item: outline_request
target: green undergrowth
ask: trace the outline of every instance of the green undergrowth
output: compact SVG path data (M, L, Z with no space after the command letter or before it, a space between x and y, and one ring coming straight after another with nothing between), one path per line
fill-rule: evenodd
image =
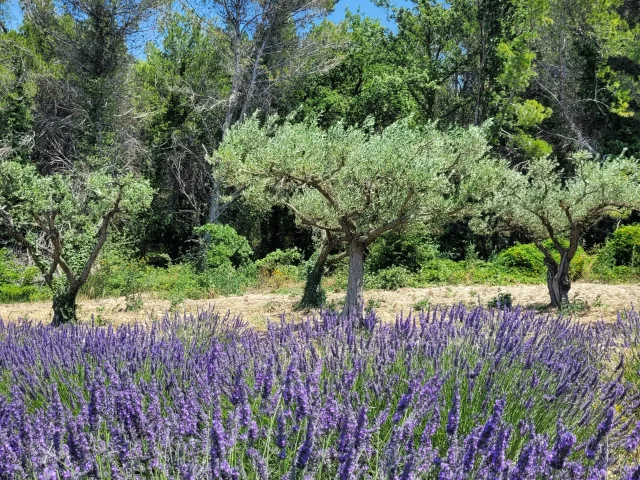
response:
M151 253L138 258L120 245L109 245L104 251L87 283L81 291L81 297L93 299L125 296L128 311L143 308L141 293L152 293L161 298L170 300L172 306L177 306L187 299L208 299L220 296L241 295L253 288L276 293L299 291L314 259L305 260L298 249L277 250L255 261L249 244L232 229L221 226L216 230L207 230L212 245L203 260L194 255L175 262L162 253ZM417 288L441 285L482 285L499 286L546 283L546 273L542 253L532 244L517 244L492 256L489 260L480 260L471 247L466 259L456 261L440 253L436 245L423 235L396 236L385 236L370 247L366 263L365 285L367 289L395 290L407 287ZM599 249L587 252L580 247L571 265L570 274L573 281L612 283L632 283L640 281L640 225L631 225L619 228ZM19 261L9 249L0 249L0 303L27 302L50 299L50 292L42 283L38 269ZM347 260L342 260L323 279L325 288L335 291L345 290L347 280ZM547 247L558 256L549 242Z

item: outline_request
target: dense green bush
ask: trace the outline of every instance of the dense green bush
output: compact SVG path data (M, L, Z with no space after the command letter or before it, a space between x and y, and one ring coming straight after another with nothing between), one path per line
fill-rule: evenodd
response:
M28 302L46 300L50 299L51 295L48 288L40 286L30 285L0 284L0 303Z
M544 256L534 244L517 244L497 254L496 263L505 267L520 270L538 276L542 276L546 271L544 264Z
M27 286L35 283L39 275L39 270L34 266L26 266L17 261L13 253L8 249L0 248L0 285L5 284L14 284L22 286Z
M208 270L201 275L209 295L209 296L226 295L240 295L244 293L247 287L256 283L256 270L254 265L250 264L236 269L231 264L224 264L216 268Z
M20 272L11 252L6 249L0 249L0 285L5 284L11 283L15 283L19 280L20 276Z
M605 246L600 251L598 255L598 263L605 264L611 266L624 266L634 268L640 268L640 224L634 224L621 227L616 230L607 240Z
M517 244L497 254L495 262L499 265L508 269L515 270L529 276L536 277L545 278L546 272L546 268L544 264L544 256L534 244ZM570 275L573 280L585 277L592 260L583 248L579 247L574 258L571 263L570 270ZM544 242L544 246L549 249L559 262L560 256L550 240Z
M117 296L125 296L139 290L148 290L147 282L148 268L144 261L136 259L133 253L124 245L114 243L106 246L98 260L91 275L80 293L90 298L101 298Z
M489 301L487 306L490 308L512 308L513 303L513 299L512 295L508 292L501 292L495 297L494 297Z
M171 299L172 302L179 303L185 299L197 299L206 298L207 294L207 289L200 275L194 265L186 262L172 265L165 269L159 268L147 267L144 283L147 290L157 292L162 296Z
M390 232L379 238L370 245L366 263L368 271L373 273L393 267L404 267L407 271L416 272L427 262L438 258L439 254L437 246L423 229L416 229L406 232Z
M0 303L25 302L29 301L44 300L50 298L50 294L49 289L37 284L37 280L39 276L39 272L36 266L26 266L17 261L13 253L8 249L0 249Z
M284 250L278 249L268 254L263 258L255 262L256 270L263 276L271 276L277 271L284 272L289 276L298 277L298 267L302 261L302 254L298 248L291 248Z
M207 224L195 229L195 233L201 237L202 241L206 244L205 259L206 268L216 268L226 264L236 267L244 266L250 263L253 253L250 245L246 238L238 234L235 229L228 225L216 224Z
M395 290L409 286L411 284L412 276L411 272L406 268L402 266L394 266L380 270L370 277L368 287L377 288L385 290Z

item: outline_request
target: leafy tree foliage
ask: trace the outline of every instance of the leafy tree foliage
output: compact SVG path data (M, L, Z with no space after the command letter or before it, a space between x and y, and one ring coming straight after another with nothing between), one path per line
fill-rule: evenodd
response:
M213 224L206 224L196 229L196 231L202 238L207 237L209 245L206 250L205 260L206 268L216 268L227 264L237 267L246 265L250 262L253 252L245 237L240 236L233 228L227 225Z
M217 29L207 28L195 15L172 13L163 19L159 27L162 43L159 47L150 43L146 50L146 59L135 65L135 81L137 96L135 100L136 113L143 119L142 140L152 160L144 169L154 188L163 193L154 198L145 241L155 248L167 248L174 259L180 255L182 247L192 236L194 228L202 224L208 216L211 189L213 185L210 167L205 160L206 151L221 138L224 119L224 98L230 86L230 80L224 67L224 52L217 48L221 33Z
M569 168L561 168L557 161L547 157L532 160L518 169L504 169L502 183L488 201L489 212L497 214L494 226L517 232L532 241L543 254L547 273L547 281L551 303L555 307L561 307L567 303L571 282L569 275L569 267L580 246L583 235L587 229L604 217L614 214L628 213L631 208L640 209L640 169L637 160L623 156L602 158L592 156L584 152L573 155ZM492 222L474 222L477 229L486 231ZM559 254L558 259L545 244L545 240L550 240Z
M148 21L162 4L162 0L127 0L116 2L101 0L89 0L53 2L48 0L24 2L25 23L22 31L34 54L44 59L49 68L36 78L37 92L35 99L34 131L38 132L31 157L40 166L40 170L50 172L74 169L91 169L107 167L123 169L138 161L142 155L131 113L129 69L133 61L126 44L137 39L144 22Z
M76 300L79 290L86 282L107 238L110 228L116 220L122 220L147 208L150 202L152 193L147 181L137 179L130 175L118 178L100 172L79 176L57 174L46 176L39 175L33 165L25 166L13 161L0 162L0 230L27 251L53 293L54 325L74 321L76 317Z
M228 54L228 73L231 85L227 95L222 133L226 134L235 121L244 119L258 108L267 110L271 103L270 90L275 89L283 80L318 68L313 53L317 47L314 37L303 34L315 20L324 16L333 5L333 0L282 0L275 2L267 2L252 0L202 0L201 5L204 19L211 26L219 29L221 41L215 43ZM208 219L213 224L219 220L224 198L217 182L213 178Z
M219 172L230 183L243 190L244 196L258 203L283 203L291 209L302 224L343 238L348 246L349 272L347 295L344 313L357 319L362 317L364 305L363 294L364 258L367 246L384 233L417 221L435 223L469 211L491 185L497 163L485 158L487 147L483 131L477 128L440 131L434 124L418 129L410 128L407 121L391 125L378 134L338 124L325 130L314 124L280 122L272 117L263 128L255 116L231 130L212 159Z
M383 128L418 111L419 104L412 98L406 76L399 69L394 59L397 54L394 43L387 30L378 21L349 13L343 25L335 26L327 21L316 29L322 31L322 35L334 39L334 43L347 45L343 52L339 52L338 64L326 72L302 78L284 93L283 97L277 104L281 113L286 114L295 110L297 119L305 119L317 120L320 125L327 127L339 121L343 121L350 125L362 125L367 118L373 115L377 128Z

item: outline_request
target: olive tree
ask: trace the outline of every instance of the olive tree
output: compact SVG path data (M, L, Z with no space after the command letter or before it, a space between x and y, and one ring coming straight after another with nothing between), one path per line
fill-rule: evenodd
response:
M623 156L600 158L583 152L575 154L563 170L557 161L549 157L532 160L515 169L504 168L502 185L487 200L489 216L482 221L475 221L475 228L481 231L496 229L517 233L533 242L542 253L547 270L547 283L552 307L559 307L567 303L571 282L569 275L569 267L581 242L582 236L587 229L606 216L617 213L624 213L634 208L640 208L640 166L635 159ZM556 253L547 247L549 239Z
M449 221L453 216L465 214L478 203L495 176L496 162L486 157L488 148L483 130L479 128L440 130L433 124L413 129L407 121L398 122L377 133L364 128L348 128L340 123L326 130L312 124L296 124L271 117L264 126L254 117L232 128L216 152L212 162L226 181L243 190L243 194L255 204L267 205L277 203L288 206L301 224L325 232L345 242L348 256L348 286L343 314L360 320L363 314L364 259L368 245L385 232L400 228L412 222L423 221L435 225Z
M25 165L12 161L0 162L0 235L6 235L27 252L42 274L45 283L51 289L53 297L53 325L76 321L76 301L79 290L86 282L115 221L139 212L150 206L152 191L147 181L137 179L130 174L117 178L105 173L96 172L82 176L56 174L48 176L40 176L33 165Z

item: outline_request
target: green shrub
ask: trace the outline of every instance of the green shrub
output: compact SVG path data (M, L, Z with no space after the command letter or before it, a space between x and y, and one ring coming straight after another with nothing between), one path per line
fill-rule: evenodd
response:
M35 283L41 274L38 268L34 266L27 266L23 265L17 261L12 251L4 248L0 248L0 285L7 284L12 284L20 286L29 286Z
M365 312L369 313L372 312L376 311L381 306L381 302L378 300L372 299L368 299L368 300L365 307Z
M508 308L508 309L512 308L513 303L513 299L511 294L507 292L500 292L497 296L491 299L488 303L488 308Z
M464 262L458 262L448 259L439 259L426 262L417 276L420 285L439 284L455 284L464 283L465 270L464 266Z
M292 265L283 265L276 268L272 273L272 277L275 276L280 277L283 279L293 280L297 280L301 279L301 272L299 267Z
M302 253L296 247L285 250L278 249L268 254L263 258L255 262L256 267L261 276L270 276L277 270L282 272L286 272L287 276L291 276L296 279L299 275L297 266L302 262Z
M36 301L49 300L51 296L49 289L45 287L30 285L20 286L22 285L8 284L2 284L0 287L0 303L29 302Z
M247 239L237 233L235 229L228 225L216 224L207 224L194 230L207 245L205 256L206 268L216 268L226 264L235 267L239 267L244 266L250 263L253 252Z
M547 269L544 263L544 254L533 244L517 244L499 253L495 261L499 265L508 269L516 270L524 274L539 278L542 280L545 278ZM582 247L579 247L571 263L569 272L572 279L578 279L584 277L588 269L592 263L592 259L587 254ZM559 252L555 248L550 240L543 242L544 246L549 249L558 262L560 258Z
M386 290L395 290L409 286L411 282L411 273L407 268L400 266L394 266L379 271L370 278L370 286L374 288L378 288Z
M579 247L574 258L571 263L569 271L570 276L572 280L575 280L587 277L596 259L585 252L583 248Z
M560 309L561 313L565 315L581 314L586 312L590 310L590 306L587 301L579 298L575 298Z
M423 229L417 229L406 232L390 232L382 236L372 243L369 249L366 263L368 271L373 273L393 267L402 267L411 272L415 272L419 271L422 265L431 260L438 258L439 254L437 246L426 233Z
M103 251L97 262L93 272L84 286L81 293L92 299L119 296L133 295L148 288L147 276L151 267L147 267L143 261L135 259L133 253L124 246L117 244L109 244Z
M51 295L49 289L43 286L35 284L40 276L40 272L37 267L23 265L17 261L12 251L8 249L0 249L0 303L26 302L50 299Z
M497 254L496 262L500 265L512 269L517 269L537 276L541 276L545 274L546 270L544 263L544 256L534 244L517 244Z
M11 251L3 248L0 251L0 285L7 284L13 284L18 282L21 276L21 272L19 266L15 260Z
M348 276L348 264L344 263L340 263L336 268L333 273L332 277L333 281L333 285L332 287L334 291L345 290L347 286ZM365 287L369 287L369 277L365 277Z
M612 266L625 266L635 268L640 267L640 224L634 224L621 227L614 232L607 241L604 248L600 250L598 257L598 263Z
M255 283L256 279L256 271L254 266L250 265L236 269L229 264L224 264L214 269L211 269L204 273L202 275L208 291L214 295L240 295L244 293L247 287Z
M428 310L430 306L430 302L428 298L423 298L425 299L420 300L413 305L414 310L419 312Z
M145 280L146 290L153 291L166 294L171 299L197 299L206 298L207 294L207 286L203 281L202 276L197 272L195 267L189 263L173 264L166 269L154 268L148 268Z

